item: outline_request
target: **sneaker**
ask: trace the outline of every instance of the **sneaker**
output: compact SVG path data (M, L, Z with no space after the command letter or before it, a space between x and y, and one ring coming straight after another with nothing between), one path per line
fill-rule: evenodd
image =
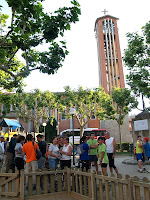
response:
M138 172L143 173L143 170L142 169L138 169Z
M146 167L145 169L144 167L142 171L145 173L147 172Z
M149 173L150 173L150 169L146 171L148 172Z

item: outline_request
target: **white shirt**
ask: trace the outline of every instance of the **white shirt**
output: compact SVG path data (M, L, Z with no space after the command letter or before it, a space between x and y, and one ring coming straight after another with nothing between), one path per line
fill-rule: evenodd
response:
M111 138L105 140L106 147L107 153L113 153L114 150L113 143L114 138L113 137L109 137Z
M0 140L0 155L3 155L5 151L4 146L4 142L1 142Z
M63 146L62 151L66 152L67 154L69 151L69 147L71 146L72 147L69 143L66 147L66 145ZM70 160L71 158L72 157L65 154L62 154L62 156L61 160Z
M55 145L51 144L49 147L49 151L53 154L55 155L59 155L59 149L57 145ZM49 155L48 154L48 158L52 158L55 159L57 158Z

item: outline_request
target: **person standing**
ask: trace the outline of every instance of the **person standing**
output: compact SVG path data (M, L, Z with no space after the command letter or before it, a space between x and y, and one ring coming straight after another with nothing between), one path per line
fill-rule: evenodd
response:
M5 151L4 146L4 139L5 139L4 135L1 135L0 138L0 173L3 166L4 160L4 155Z
M7 137L4 143L5 154L7 151L7 150L9 142L9 137Z
M150 145L148 141L150 140L148 139L150 138L147 137L143 138L143 147L145 151L146 156L150 163ZM148 170L146 171L150 173L150 170Z
M107 154L109 162L109 164L110 172L113 173L113 168L118 176L118 173L119 175L118 170L115 165L114 163L114 159L116 151L116 143L114 138L112 137L110 137L110 135L108 131L105 133L105 138L106 138L105 142L106 146Z
M69 138L64 138L63 143L64 141L64 145L62 149L61 151L60 149L60 154L61 152L62 156L60 160L60 164L62 171L64 168L65 167L71 168L71 159L72 151L72 147L69 143Z
M20 137L16 140L15 153L15 164L17 168L19 171L20 174L20 170L23 169L24 169L24 156L22 151L23 145L25 141L25 137L23 136L18 136Z
M48 153L49 167L50 168L52 168L56 170L58 163L58 159L60 155L59 153L58 142L57 137L54 137L52 141L52 143L49 147Z
M80 159L79 160L81 161L82 167L82 172L85 167L86 171L88 171L89 167L89 157L88 153L89 149L90 149L88 144L87 143L87 139L89 139L85 136L83 136L80 140L80 145L82 145L82 153L80 155Z
M6 156L6 173L8 173L8 172L11 168L14 173L15 171L15 153L16 139L20 136L16 134L14 134L13 137L12 136L10 143L9 141L9 145L7 149Z
M45 161L46 161L45 157L46 149L46 143L47 142L43 141L43 135L39 134L35 137L37 137L38 145L42 155L40 159L38 161L38 168L42 170L44 169L45 165Z
M137 137L136 148L136 153L138 164L138 171L142 173L143 171L142 167L142 163L143 155L142 156L143 150L142 140L141 136L139 136Z
M91 163L94 162L95 167L98 174L98 166L97 162L98 160L97 155L98 141L95 139L94 138L95 134L94 136L94 133L91 133L90 135L90 139L87 141L87 145L88 144L90 149L89 156L89 166L91 169Z
M58 142L58 147L61 151L64 145L64 138L63 137L59 137Z
M104 138L103 137L99 137L98 140L99 145L98 146L98 155L97 155L99 159L102 170L103 175L105 175L105 174L107 171L107 165L109 162L106 149L106 145L102 142L104 142Z
M30 134L29 133L26 137L27 143L26 142L23 146L23 149L22 150L24 155L26 155L26 172L28 173L29 170L32 169L32 172L36 172L37 168L38 170L38 165L36 155L36 149L39 150L39 149L38 145L34 142L32 142L33 138L34 137ZM36 176L34 174L33 176L33 189L35 189L36 180ZM26 183L27 185L28 183L28 178L27 176Z

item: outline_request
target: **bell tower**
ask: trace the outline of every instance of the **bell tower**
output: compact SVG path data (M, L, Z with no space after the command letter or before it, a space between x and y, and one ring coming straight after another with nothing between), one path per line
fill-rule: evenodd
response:
M111 93L112 87L118 87L123 88L125 87L123 69L121 55L119 40L118 32L117 23L118 18L108 15L104 15L103 17L97 18L96 22L95 23L95 29L97 42L98 56L99 79L99 85L103 87L106 93ZM106 14L107 10L103 10L104 14Z

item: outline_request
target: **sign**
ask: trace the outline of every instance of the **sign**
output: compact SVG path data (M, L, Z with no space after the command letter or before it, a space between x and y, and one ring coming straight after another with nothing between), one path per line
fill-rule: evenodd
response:
M80 136L74 136L74 144L80 144ZM73 136L70 136L69 139L69 143L73 144Z
M140 120L134 121L134 130L137 131L148 130L148 120L146 119L142 120Z

